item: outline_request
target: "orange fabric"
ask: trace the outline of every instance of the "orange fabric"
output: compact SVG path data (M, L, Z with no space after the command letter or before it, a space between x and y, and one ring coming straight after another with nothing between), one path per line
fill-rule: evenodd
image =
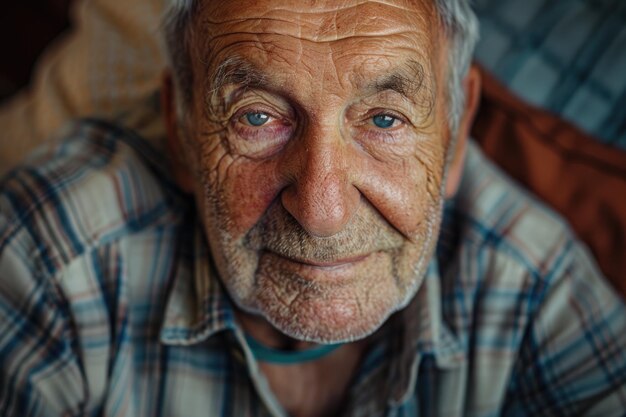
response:
M567 218L579 237L587 243L597 260L602 271L622 294L626 294L626 153L604 145L553 114L526 104L515 97L486 71L481 70L483 81L483 96L472 134L487 155L512 176Z

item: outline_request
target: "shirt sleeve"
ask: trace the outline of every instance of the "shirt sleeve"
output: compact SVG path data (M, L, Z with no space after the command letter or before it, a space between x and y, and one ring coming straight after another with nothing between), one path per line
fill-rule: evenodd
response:
M32 236L27 227L14 228L17 210L11 209L10 192L6 192L0 202L0 417L73 416L85 415L87 388L81 365L76 335L67 305L53 279L45 271L45 247Z
M554 416L624 416L626 412L626 309L623 301L601 277L586 250L578 245L573 245L558 277L547 277L545 294L528 329L513 374L503 415Z

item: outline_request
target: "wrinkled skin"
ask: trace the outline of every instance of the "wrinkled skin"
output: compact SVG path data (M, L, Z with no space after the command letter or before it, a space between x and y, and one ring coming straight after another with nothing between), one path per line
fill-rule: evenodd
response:
M446 46L431 3L418 1L206 1L194 20L191 54L193 65L193 103L177 118L173 94L167 97L168 125L174 148L185 162L177 171L180 184L194 194L220 277L234 301L254 323L271 323L271 328L298 340L323 343L358 340L372 334L394 312L406 305L419 287L436 242L444 191L444 167L450 141L446 113ZM452 168L458 170L461 158L456 158Z

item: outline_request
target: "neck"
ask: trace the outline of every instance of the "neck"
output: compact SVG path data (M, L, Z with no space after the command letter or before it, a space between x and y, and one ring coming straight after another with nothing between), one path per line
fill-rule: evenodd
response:
M260 360L259 367L277 400L289 415L296 417L318 417L335 415L344 403L354 375L369 344L369 338L357 342L343 344L331 352L316 359L293 363L276 363ZM277 330L268 322L262 318L238 311L237 318L246 333L268 348L293 352L314 350L322 345L300 341L285 335Z
M237 309L236 316L245 333L263 345L269 348L285 351L296 351L310 349L318 345L317 344L296 339L286 335L278 330L262 317L253 315Z

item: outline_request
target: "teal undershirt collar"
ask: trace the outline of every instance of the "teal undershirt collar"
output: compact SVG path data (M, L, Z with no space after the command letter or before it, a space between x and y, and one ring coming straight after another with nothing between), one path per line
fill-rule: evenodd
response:
M309 349L297 351L286 351L268 347L262 344L251 336L246 333L245 338L253 354L257 361L285 365L291 365L316 360L328 355L344 344L343 343L326 345L320 345Z

